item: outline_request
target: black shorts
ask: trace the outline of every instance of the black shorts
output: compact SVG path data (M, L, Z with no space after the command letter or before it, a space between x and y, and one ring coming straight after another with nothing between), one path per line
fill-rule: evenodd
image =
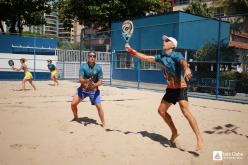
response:
M183 88L173 89L167 88L166 91L165 95L163 96L163 100L165 100L165 101L170 103L177 104L175 103L181 100L185 100L188 101L187 90L187 88Z

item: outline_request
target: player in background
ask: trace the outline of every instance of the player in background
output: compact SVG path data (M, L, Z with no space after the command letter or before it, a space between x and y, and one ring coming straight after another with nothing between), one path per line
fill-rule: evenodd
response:
M21 66L19 68L15 68L14 65L12 65L12 69L16 71L20 71L23 70L25 74L22 81L22 90L24 91L26 90L25 86L26 82L29 82L31 86L32 86L35 91L36 89L36 88L32 81L33 77L31 72L29 70L26 63L26 59L22 58L20 60Z
M51 74L51 79L54 83L54 86L59 85L57 78L58 78L58 72L56 67L53 63L52 65L52 61L50 58L48 61L47 59L48 65L47 66Z

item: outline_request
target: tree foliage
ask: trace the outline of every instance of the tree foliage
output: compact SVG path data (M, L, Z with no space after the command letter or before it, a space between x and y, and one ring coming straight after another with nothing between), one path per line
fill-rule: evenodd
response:
M202 48L198 49L194 56L195 59L199 61L214 61L216 60L216 56L218 47L218 43L210 42L212 43L206 43ZM234 48L230 47L228 47L228 45L222 42L220 45L220 61L225 62L233 62L237 60L237 57Z
M4 0L0 0L0 21L5 21L8 27L10 27L9 32L12 33L17 33L17 28L19 33L22 33L23 27L23 25L40 25L45 24L44 12L45 13L50 13L51 11L51 5L53 0ZM2 25L1 23L0 27L3 32L3 30Z
M209 7L208 7L206 3L203 3L199 1L192 1L185 9L184 7L184 11L190 13L202 16L211 17L215 16L214 15L213 8Z
M241 14L241 16L232 17L230 20L230 21L232 24L232 29L235 31L239 31L239 32L243 31L247 33L248 33L248 0L213 0L213 1L212 5L222 9L224 10L224 14L228 16L229 15L236 16L234 15ZM243 14L245 15L242 15Z
M213 1L212 5L218 7L222 8L224 9L224 13L227 15L231 15L238 14L247 13L248 11L248 0L213 0Z
M159 0L140 0L138 1L128 0L74 0L59 0L56 5L58 9L60 14L60 18L63 22L65 27L70 28L72 27L72 21L75 20L79 21L79 23L88 26L96 28L107 29L111 26L111 22L118 20L132 19L138 17L147 15L147 13L154 14L161 13L163 8L168 8L171 4L167 2L163 3Z

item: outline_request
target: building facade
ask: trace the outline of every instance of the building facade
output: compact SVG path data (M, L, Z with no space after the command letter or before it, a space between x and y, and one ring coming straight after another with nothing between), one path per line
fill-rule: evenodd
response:
M61 21L59 24L58 35L58 39L61 41L66 41L72 43L77 43L75 42L79 43L80 41L81 30L85 27L82 25L80 25L78 21L73 21L73 26L70 30L66 30L63 26L63 24Z
M56 37L58 36L58 13L56 12L51 12L50 14L46 14L44 15L46 22L46 24L41 26L24 26L23 28L23 32L29 32L39 34L51 36Z
M164 34L176 38L178 42L177 52L180 52L187 58L190 52L194 52L207 43L218 41L219 20L194 15L183 12L172 12L163 15L143 17L133 20L135 29L130 42L131 46L138 51L152 56L156 54L160 54L162 51L162 35ZM161 65L141 61L129 55L124 49L125 40L122 38L121 29L122 22L114 22L111 27L112 33L111 39L112 43L112 52L116 52L112 59L115 63L113 67L113 79L128 81L140 81L146 83L165 83L161 71ZM230 23L221 21L221 29L220 38L223 42L228 43L229 39Z

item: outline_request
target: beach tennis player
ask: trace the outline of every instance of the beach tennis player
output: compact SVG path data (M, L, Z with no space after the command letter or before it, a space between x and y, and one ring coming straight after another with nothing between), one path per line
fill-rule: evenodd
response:
M15 68L14 65L11 65L12 69L16 71L20 71L23 70L25 75L24 76L23 80L22 81L22 90L23 90L27 89L25 87L26 82L29 82L31 86L32 86L35 91L36 89L36 88L32 81L33 77L31 72L29 71L27 66L26 62L27 61L23 58L20 59L21 66L19 68Z
M101 104L101 100L99 86L103 85L102 84L103 73L101 68L100 65L96 64L96 53L92 51L88 53L88 59L87 63L81 65L80 70L80 76L79 80L81 84L81 86L77 89L77 93L73 98L71 105L71 108L74 116L73 121L81 122L80 121L78 117L78 109L77 107L79 103L87 97L89 97L92 105L95 105L97 110L98 110L98 114L102 123L102 126L105 127L105 122L103 109Z
M47 66L51 74L51 77L50 77L53 82L54 82L54 86L59 85L57 78L58 78L58 72L56 67L53 63L52 65L52 61L50 58L48 61L47 59L48 65Z
M154 63L158 63L162 64L163 71L165 75L164 76L167 81L167 85L166 92L162 99L158 109L159 114L168 125L170 127L172 134L170 140L172 144L179 135L177 130L171 117L167 111L172 104L176 104L178 102L181 110L184 116L185 116L194 132L196 136L197 143L196 146L196 150L202 149L204 145L202 137L196 120L190 111L188 102L187 91L187 83L192 76L191 71L187 62L184 58L181 53L173 51L177 46L177 41L175 38L164 35L162 36L163 46L163 53L154 55L155 56L149 56L142 53L136 51L127 43L125 44L125 48L131 55L136 57L144 61Z

